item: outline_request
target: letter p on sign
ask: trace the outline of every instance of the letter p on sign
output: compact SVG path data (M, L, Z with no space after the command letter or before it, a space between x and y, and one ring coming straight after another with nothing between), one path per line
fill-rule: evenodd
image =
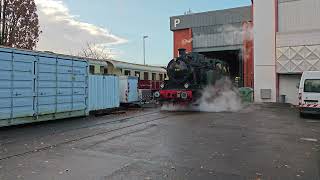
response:
M174 26L176 29L177 25L178 25L182 22L181 21L180 19L174 19Z

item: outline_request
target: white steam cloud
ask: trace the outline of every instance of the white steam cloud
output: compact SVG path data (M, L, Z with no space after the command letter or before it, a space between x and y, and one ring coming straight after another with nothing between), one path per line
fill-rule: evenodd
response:
M227 79L225 80L221 80L217 82L214 86L209 86L204 89L202 93L202 96L199 101L199 107L197 108L199 111L210 112L234 112L238 111L242 109L242 104L238 89L233 86L231 80Z
M194 105L183 106L170 104L163 105L161 110L166 111L189 111L212 112L235 112L240 111L243 107L242 101L239 93L238 88L234 87L230 79L222 79L218 81L217 81L215 85L213 86L209 86L207 87L203 90L201 98L196 102L195 101L196 106Z

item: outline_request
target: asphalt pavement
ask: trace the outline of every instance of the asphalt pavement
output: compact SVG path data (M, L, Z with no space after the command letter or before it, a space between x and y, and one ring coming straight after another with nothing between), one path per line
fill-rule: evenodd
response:
M13 180L17 179L36 180L122 180L146 180L159 179L180 180L195 179L204 180L208 179L235 180L247 179L260 180L287 180L295 179L320 180L320 119L316 117L301 119L298 115L296 109L287 105L269 104L254 104L249 105L238 112L222 112L218 113L202 112L169 112L154 108L133 110L128 112L104 116L78 118L20 126L3 128L0 129L0 180Z

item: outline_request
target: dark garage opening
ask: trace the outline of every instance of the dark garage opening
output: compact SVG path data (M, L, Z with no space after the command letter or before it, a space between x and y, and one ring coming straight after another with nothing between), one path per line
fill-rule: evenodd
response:
M243 68L242 61L243 63L242 58L240 51L241 50L228 50L224 51L219 51L203 52L199 52L205 56L211 58L219 59L228 63L230 67L230 73L231 79L235 84L236 85L240 87L243 87L243 71L242 66Z

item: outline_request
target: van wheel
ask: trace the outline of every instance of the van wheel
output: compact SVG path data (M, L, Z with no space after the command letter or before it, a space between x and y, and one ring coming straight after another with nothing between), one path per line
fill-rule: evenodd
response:
M302 118L306 118L306 114L301 112L300 113L300 117Z

